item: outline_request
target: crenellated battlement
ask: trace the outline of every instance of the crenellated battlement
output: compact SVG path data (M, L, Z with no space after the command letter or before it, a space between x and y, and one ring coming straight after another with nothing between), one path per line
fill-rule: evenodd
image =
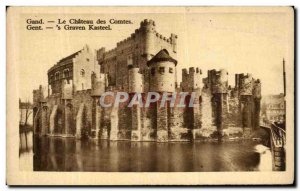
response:
M128 37L125 39L121 41L117 42L117 47L121 47L128 44L129 42L134 40L134 38L130 36L131 37Z
M98 72L94 72L91 76L92 91L91 96L100 96L104 93L106 88L108 84L107 74L102 73Z
M97 52L97 59L99 64L102 65L106 61L111 62L109 61L115 62L114 60L119 54L123 54L124 51L129 52L130 48L134 52L139 52L140 56L146 58L146 61L150 60L153 55L158 51L156 47L162 47L167 49L172 52L172 56L176 57L177 45L177 35L171 33L170 37L166 37L159 33L155 29L155 22L152 20L146 19L141 22L140 27L130 34L130 36L116 43L116 47L112 49L107 51L102 46ZM106 66L102 71L107 71Z
M182 69L182 80L181 87L183 91L187 91L190 92L196 89L202 89L203 85L202 72L200 68L196 67L190 67L189 70L185 69Z
M107 75L108 74L97 72L93 72L91 76L92 82L92 84L98 82L105 82Z
M207 80L206 80L208 84L207 84L211 89L213 94L214 93L227 93L228 89L228 74L227 70L223 69L222 69L218 71L214 69L215 70L210 70L208 71L208 75Z
M235 78L236 82L236 88L239 90L239 94L242 95L252 95L253 88L254 82L254 78L253 80L252 74L247 73L247 74L242 73L240 74L236 74L236 80Z
M166 37L159 33L155 31L155 36L165 42L171 45L176 44L176 41L178 37L175 34L171 33L170 37Z
M178 88L177 75L177 35L171 33L170 37L166 37L156 31L154 21L146 19L140 23L140 28L137 29L125 39L117 43L115 48L107 51L104 47L97 50L96 57L100 66L95 66L94 55L88 54L88 47L84 48L82 52L77 52L65 58L64 64L73 59L76 67L63 67L58 76L54 75L54 80L50 87L61 90L55 92L47 98L45 103L43 86L33 92L35 101L42 110L48 104L51 111L51 128L55 124L61 124L49 132L71 134L80 138L85 130L89 137L114 140L157 141L175 141L209 138L215 135L224 135L232 127L238 128L240 132L245 128L251 128L257 126L260 110L261 84L259 79L255 80L251 74L235 74L236 80L234 89L228 85L228 73L226 69L216 70L209 70L205 79L200 67L182 68L182 81ZM105 98L104 92L123 92L128 93L130 98L137 93L143 96L150 92L156 92L162 95L166 92L170 97L175 93L189 92L185 98L183 108L171 108L171 101L160 108L161 100L154 102L148 107L143 108L136 102L133 107L127 107L125 101L122 107L105 108L101 103L101 98ZM39 129L41 115L37 117L35 129ZM43 120L43 129L47 129L46 121L46 109ZM192 99L194 108L187 105ZM76 127L76 131L71 127ZM237 136L229 132L233 136Z
M45 86L40 85L39 88L40 89L37 89L33 90L33 104L35 105L42 102L45 102L46 95L47 89Z
M155 21L151 20L153 19L147 20L149 19L144 19L142 22L141 20L140 27L153 26L155 26Z
M116 56L116 48L114 48L106 52L105 53L105 58L107 59L111 57Z
M190 67L188 71L186 68L182 69L182 75L187 76L187 75L196 74L202 75L202 70L198 67L194 68L196 67Z
M105 49L106 51L105 47L101 47L97 52L96 50L96 57L99 63L97 63L101 65L105 57Z

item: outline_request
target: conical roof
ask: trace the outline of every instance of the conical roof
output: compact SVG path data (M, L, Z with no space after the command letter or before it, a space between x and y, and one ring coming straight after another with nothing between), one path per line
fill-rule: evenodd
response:
M147 62L147 64L148 66L154 63L156 63L162 61L167 61L172 62L176 65L175 66L177 65L177 60L176 60L170 56L167 50L165 49L163 49L157 53L152 59Z

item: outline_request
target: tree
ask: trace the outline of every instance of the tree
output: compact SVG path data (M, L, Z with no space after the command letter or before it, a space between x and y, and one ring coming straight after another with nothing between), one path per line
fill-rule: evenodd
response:
M24 122L24 126L27 126L28 120L30 116L32 113L32 107L31 103L27 100L26 102L21 102L21 99L19 99L19 106L21 110L21 117L20 115L21 119L19 120L22 120L23 114L22 110L24 109L25 111Z

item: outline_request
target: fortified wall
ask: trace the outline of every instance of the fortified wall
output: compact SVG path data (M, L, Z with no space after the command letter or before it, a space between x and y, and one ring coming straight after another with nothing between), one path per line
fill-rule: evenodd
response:
M101 72L108 74L108 81L109 85L114 86L122 90L128 91L128 73L127 68L129 64L136 68L139 68L140 73L142 74L144 78L149 78L149 75L147 67L147 62L162 49L166 49L173 58L177 59L177 35L171 33L169 37L166 37L156 31L156 26L155 21L146 19L140 23L140 27L133 33L127 38L117 43L115 48L107 51L104 47L100 48L97 52L97 58L98 62L101 67ZM149 91L149 86L148 81L145 81L144 87L145 91Z
M253 130L258 127L260 107L260 81L255 79L249 74L236 74L235 87L228 86L228 72L224 70L209 70L206 77L203 77L203 72L199 67L182 70L182 81L179 86L177 81L176 68L177 64L176 55L176 42L177 36L172 34L168 39L156 32L154 20L144 20L136 31L127 39L118 43L116 48L106 52L103 47L96 52L97 61L93 59L94 52L87 47L63 59L48 71L49 82L48 91L43 87L33 91L34 115L34 124L35 134L39 135L116 140L147 141L165 142L170 141L185 141L209 139L226 139L232 137L239 137L250 138ZM145 107L136 102L132 107L128 107L129 103L139 92L143 99L148 96L147 92L156 92L162 95L167 93L170 99L177 92L187 92L184 102L184 107L172 107L169 100L162 106L162 100L151 103L149 107ZM121 91L129 93L130 99L116 107L101 107L100 102L105 92L119 92ZM187 107L192 98L194 107ZM176 102L180 99L176 96ZM70 72L67 76L65 71Z

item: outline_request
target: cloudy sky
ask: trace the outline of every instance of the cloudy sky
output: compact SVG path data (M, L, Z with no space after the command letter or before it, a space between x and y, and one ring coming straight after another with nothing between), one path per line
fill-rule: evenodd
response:
M65 11L53 11L46 14L34 13L21 14L18 24L20 33L19 44L19 76L19 92L22 99L32 99L32 90L38 88L39 84L47 85L47 70L59 60L81 49L87 43L93 50L102 47L109 49L114 48L117 42L126 38L137 29L144 18L155 20L157 31L167 37L172 33L178 34L178 63L177 67L179 80L181 80L181 69L193 66L201 68L205 78L208 70L226 68L229 73L229 83L234 85L234 73L251 73L262 81L262 94L277 94L283 92L282 71L282 59L285 58L288 67L292 67L293 61L291 57L291 37L292 23L290 15L283 11L265 11L234 10L229 11L209 9L197 11L186 9L179 11L162 11L168 13L164 13L160 10L155 13L142 13L150 10L126 11L111 14L113 9L106 11L98 11L95 7L92 11L77 11L78 13L69 14ZM111 31L58 31L54 30L40 31L31 31L25 30L26 22L28 18L49 20L66 19L103 19L108 20L112 18L121 20L126 19L131 20L133 24L127 25L113 25Z

